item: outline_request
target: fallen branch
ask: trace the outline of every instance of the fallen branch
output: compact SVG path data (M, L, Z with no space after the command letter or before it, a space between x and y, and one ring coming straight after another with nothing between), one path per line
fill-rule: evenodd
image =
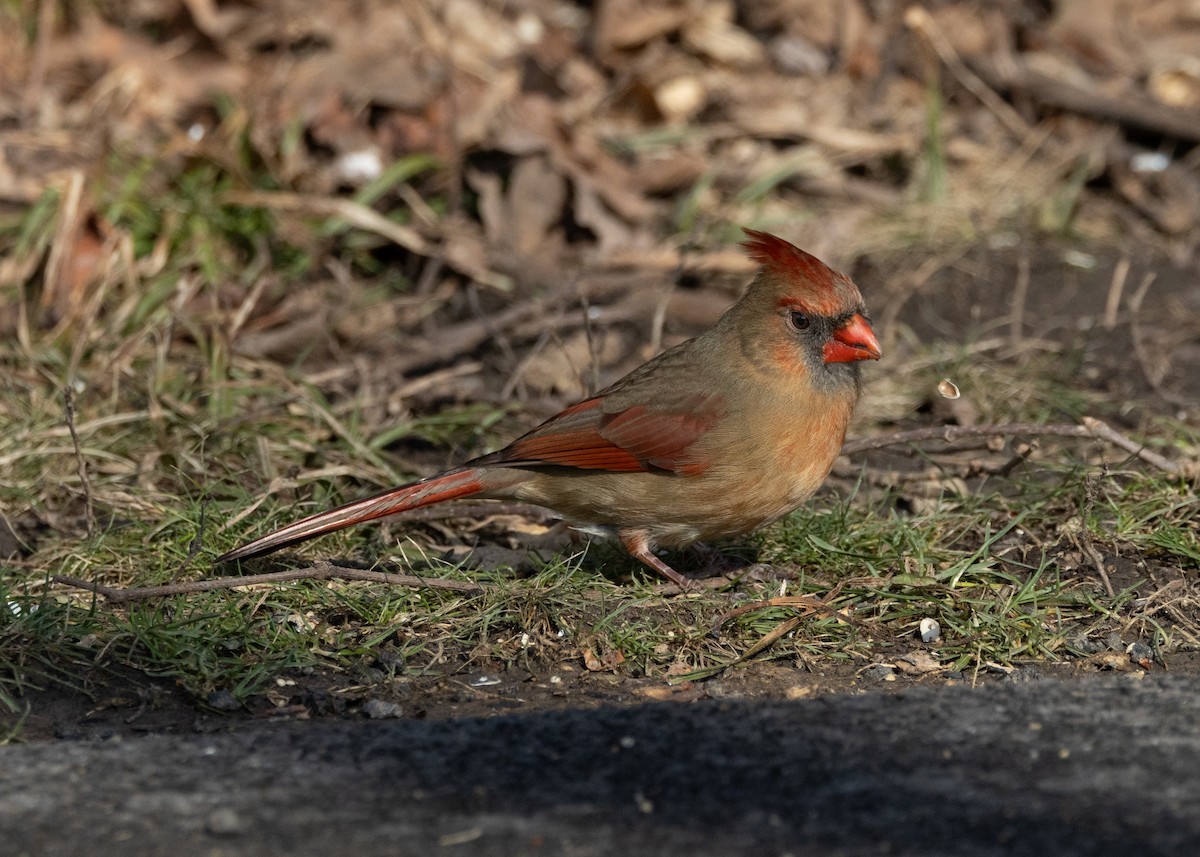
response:
M177 595L299 580L326 580L333 579L366 581L419 588L453 591L476 596L485 592L487 587L475 583L342 567L322 560L311 567L253 575L228 576L159 586L132 588L109 587L67 576L57 575L52 578L56 582L93 592L114 603L123 603Z
M964 480L982 476L992 476L1007 477L1020 465L1026 462L1038 448L1038 442L1033 439L1029 442L1017 444L1012 455L1003 462L993 463L977 458L962 462L939 462L936 466L921 470L903 470L872 467L864 472L861 468L848 464L836 464L832 471L835 476L850 479L864 479L870 484L885 488L908 484L909 491L918 495L939 496L947 490L947 477ZM960 445L940 452L950 454L963 451Z
M1019 423L964 426L941 426L894 433L871 438L851 440L843 445L842 454L850 455L890 446L936 440L952 442L961 438L1014 435L1091 438L1105 441L1127 451L1163 471L1174 474L1184 474L1185 468L1116 431L1102 421L1091 417L1082 417L1082 425Z
M1157 103L1143 93L1133 92L1126 96L1109 95L1097 86L1082 86L1046 75L1017 60L1001 64L969 59L968 65L990 87L997 90L1023 93L1044 105L1118 123L1126 128L1131 126L1187 141L1200 141L1200 120L1194 112Z

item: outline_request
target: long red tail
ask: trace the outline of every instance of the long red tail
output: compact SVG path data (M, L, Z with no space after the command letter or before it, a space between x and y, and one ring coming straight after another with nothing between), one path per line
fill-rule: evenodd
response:
M412 482L371 497L346 504L337 508L310 516L245 544L217 558L215 562L220 563L247 558L271 552L280 548L359 523L449 500L472 496L483 490L480 472L473 468L460 468Z

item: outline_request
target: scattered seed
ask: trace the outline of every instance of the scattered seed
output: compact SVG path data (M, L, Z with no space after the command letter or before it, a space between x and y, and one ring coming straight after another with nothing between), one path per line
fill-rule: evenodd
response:
M920 635L923 642L930 643L938 641L941 636L940 629L940 625L935 619L929 618L924 618L920 620L919 627Z

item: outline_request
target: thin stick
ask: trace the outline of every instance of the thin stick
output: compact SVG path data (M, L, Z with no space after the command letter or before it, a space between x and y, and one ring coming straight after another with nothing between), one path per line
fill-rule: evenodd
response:
M209 497L205 496L201 502L197 531L189 545L187 553L183 561L176 570L173 576L177 579L187 568L191 564L202 548L204 539L207 508L209 504Z
M1200 118L1195 111L1170 107L1147 98L1113 96L1102 92L1095 85L1074 83L1040 72L1015 58L1003 64L974 56L969 61L976 74L993 89L1028 94L1040 104L1104 120L1114 121L1125 127L1136 127L1192 142L1200 141Z
M1023 248L1018 258L1018 269L1016 282L1012 300L1012 311L1010 321L1010 342L1015 347L1020 346L1024 333L1024 322L1028 291L1030 280L1030 262L1028 252Z
M67 425L73 444L77 468L84 497L87 532L89 538L94 537L96 526L95 516L86 464L81 448L79 437L75 425L74 391L69 384L63 388L65 403L65 417Z
M1141 369L1144 377L1154 392L1167 402L1178 407L1187 407L1191 402L1166 388L1164 384L1164 371L1157 371L1152 365L1151 356L1146 346L1146 341L1140 321L1141 307L1146 294L1156 278L1156 273L1152 271L1145 275L1137 290L1129 297L1129 306L1131 313L1130 330L1135 360Z
M299 580L326 580L330 579L357 580L420 588L454 591L472 595L483 594L488 587L475 583L437 578L428 578L337 566L323 560L310 567L256 575L228 576L197 581L138 588L113 588L67 576L57 575L52 578L56 582L86 590L102 595L110 602L123 603L177 595Z
M1122 256L1115 267L1106 300L1103 325L1106 330L1112 330L1116 324L1122 296L1131 266L1130 257Z
M58 4L45 0L38 5L37 35L28 79L23 97L25 110L32 116L41 102L44 90L50 43L53 35L56 8Z
M1031 131L1028 123L1000 96L981 78L968 68L934 19L925 9L914 5L905 12L905 25L924 36L939 57L959 82L993 113L1012 132L1019 137L1023 137Z
M1117 432L1101 420L1090 417L1082 417L1082 425L1021 423L976 425L970 426L938 426L849 441L843 445L842 454L852 455L889 446L935 440L951 442L962 438L1001 435L1018 435L1093 438L1103 440L1127 451L1150 464L1168 473L1179 474L1185 470L1182 466L1148 449L1143 445Z
M1080 513L1080 525L1077 543L1091 560L1100 577L1107 595L1112 599L1116 594L1107 572L1103 558L1095 546L1088 529L1088 523L1098 492L1097 481L1089 476L1085 481L1085 504Z

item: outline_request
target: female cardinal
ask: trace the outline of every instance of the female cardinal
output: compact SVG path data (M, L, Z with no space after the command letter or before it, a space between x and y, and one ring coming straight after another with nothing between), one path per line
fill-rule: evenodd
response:
M824 480L839 452L860 388L858 361L882 356L858 289L850 279L782 239L748 229L744 247L760 267L744 296L709 330L666 351L596 395L572 405L501 450L468 461L464 465L304 519L248 543L217 558L217 563L247 558L358 523L457 498L475 497L523 501L549 507L583 532L616 536L629 554L685 589L689 581L655 555L655 548L742 534L777 519L807 499Z

